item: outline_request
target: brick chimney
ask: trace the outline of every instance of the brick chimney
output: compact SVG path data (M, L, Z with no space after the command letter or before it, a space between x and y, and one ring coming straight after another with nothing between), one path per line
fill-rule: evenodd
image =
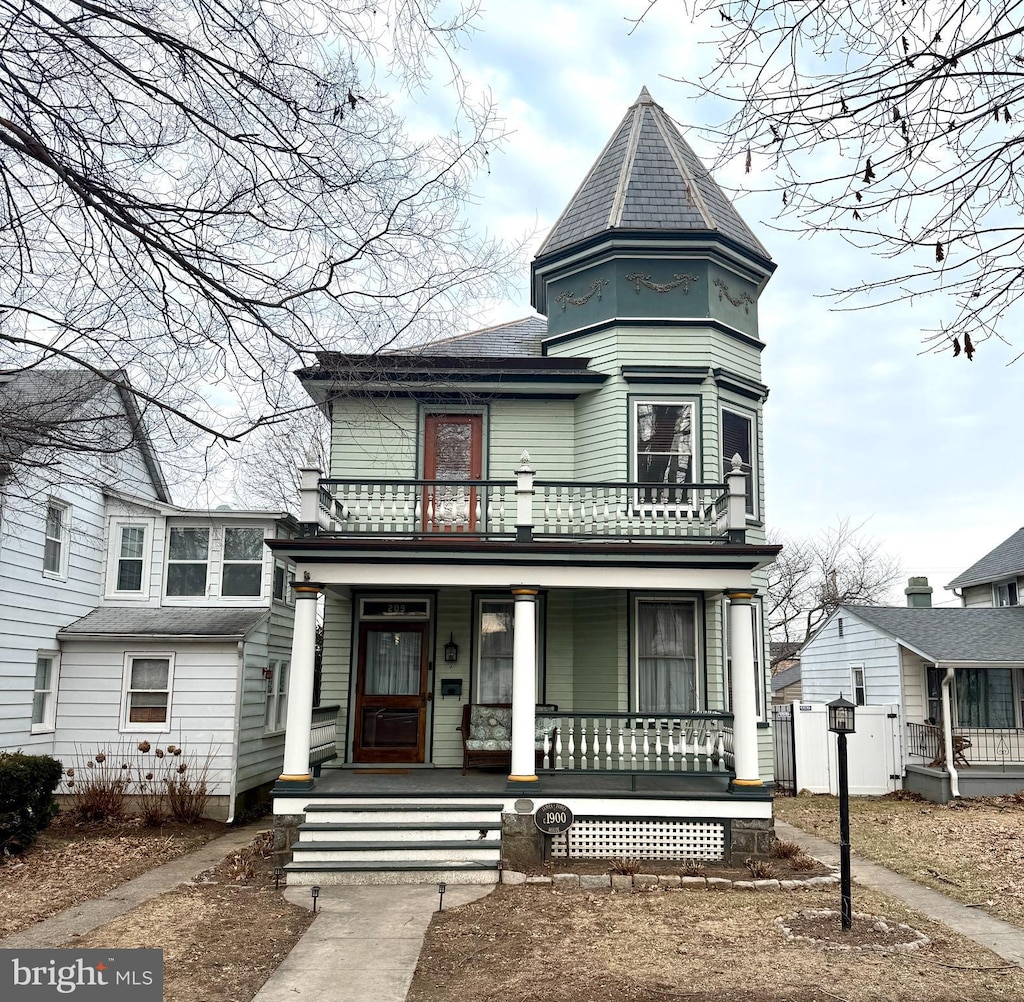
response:
M931 596L933 590L929 584L927 577L910 577L905 592L908 608L930 608L932 604Z

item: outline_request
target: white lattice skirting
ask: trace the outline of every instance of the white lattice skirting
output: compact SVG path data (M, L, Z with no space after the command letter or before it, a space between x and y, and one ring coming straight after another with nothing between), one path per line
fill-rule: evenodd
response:
M667 819L639 819L631 820L576 817L570 833L551 837L551 858L582 857L598 858L623 856L646 859L689 859L715 861L725 859L726 826L720 822Z

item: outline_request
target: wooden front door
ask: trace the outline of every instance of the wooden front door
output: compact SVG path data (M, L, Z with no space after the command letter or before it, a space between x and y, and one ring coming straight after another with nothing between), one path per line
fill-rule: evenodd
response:
M453 532L473 532L479 527L478 491L467 486L467 482L482 479L482 416L478 414L431 414L426 417L424 452L424 479L442 482L427 487L424 493L424 528L428 531Z
M428 692L428 623L365 623L360 626L359 653L356 689L353 762L382 763L393 762L416 763L424 762Z

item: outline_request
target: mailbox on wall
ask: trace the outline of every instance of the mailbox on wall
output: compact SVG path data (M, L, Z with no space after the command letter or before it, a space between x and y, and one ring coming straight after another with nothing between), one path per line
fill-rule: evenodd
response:
M461 697L463 680L460 678L442 678L440 683L441 685L441 694L442 698L449 696Z

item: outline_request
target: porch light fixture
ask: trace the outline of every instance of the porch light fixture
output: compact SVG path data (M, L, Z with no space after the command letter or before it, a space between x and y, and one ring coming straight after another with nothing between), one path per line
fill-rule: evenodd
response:
M310 889L313 905L312 910L315 915L317 911L317 900L321 889L319 885L312 885Z
M450 641L444 645L444 658L446 663L455 663L458 659L459 649L457 644L454 640L453 632L450 632Z
M837 745L840 829L841 927L844 932L852 929L851 868L849 811L849 791L847 749L847 735L855 732L855 706L840 694L839 698L827 704L829 730L837 734Z
M439 882L438 881L439 904L438 912L443 911L443 899L446 889L446 883L443 881Z
M828 730L838 734L849 734L855 732L855 705L841 696L827 705L828 717Z

